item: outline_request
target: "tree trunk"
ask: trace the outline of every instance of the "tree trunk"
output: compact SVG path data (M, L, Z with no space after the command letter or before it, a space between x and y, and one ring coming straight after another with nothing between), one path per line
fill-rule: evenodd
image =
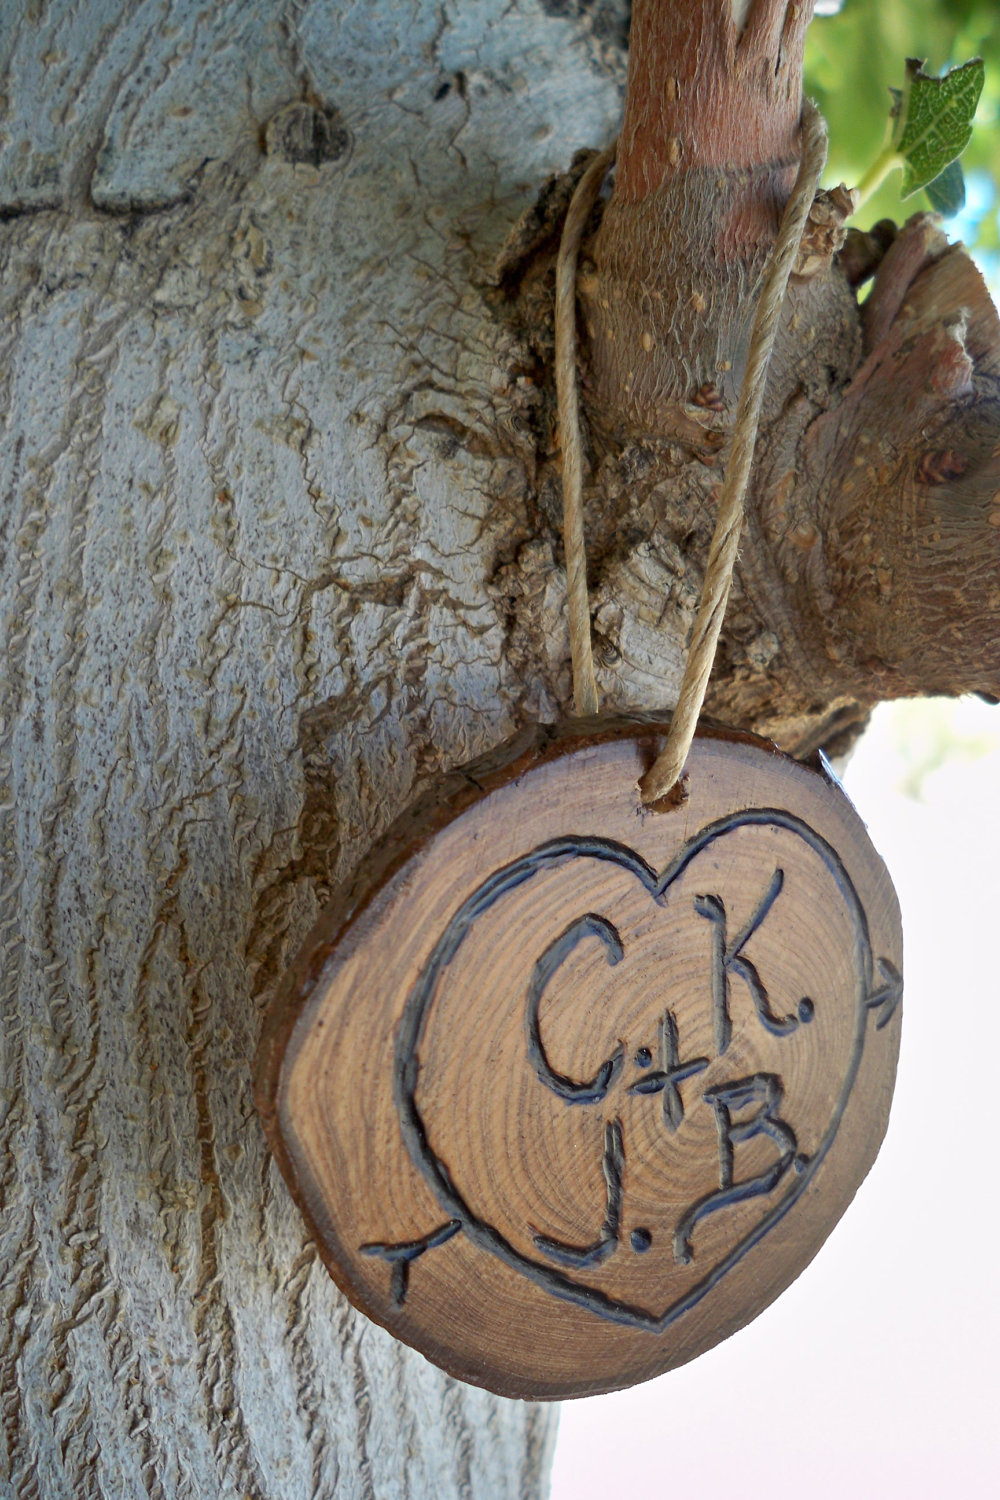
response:
M144 0L5 5L0 195L4 671L0 691L4 1028L0 1133L4 1469L19 1496L533 1496L545 1482L551 1414L456 1384L352 1312L326 1277L267 1153L252 1105L251 1066L263 1007L323 900L431 774L486 751L531 717L556 717L571 701L551 361L552 256L572 180L574 152L607 144L618 128L624 78L625 0L411 0L147 5ZM831 260L840 209L827 202L777 350L741 566L709 707L800 752L844 741L880 694L1000 684L991 569L1000 377L996 317L968 263L923 220L895 241L861 319L846 267ZM637 1L633 75L656 80L669 16L694 17L674 70L676 114L655 121L633 85L615 191L581 274L593 471L588 530L600 688L607 705L660 707L673 702L704 560L752 299L795 166L799 47L810 8L754 0L739 31L728 0ZM733 98L771 67L737 156L720 149ZM684 91L696 43L711 68L702 144ZM610 329L651 362L620 365L608 347Z
M502 740L528 705L554 706L548 656L522 677L506 658L509 623L491 579L525 545L539 549L531 580L557 596L560 575L525 521L529 486L516 425L514 345L479 291L510 227L541 180L616 127L624 75L623 6L348 3L194 5L4 4L0 43L8 51L0 171L2 297L3 838L2 1361L4 1476L16 1496L315 1497L531 1497L544 1486L554 1427L550 1410L495 1399L450 1380L351 1311L326 1275L266 1151L252 1103L251 1067L263 1004L333 880L351 867L428 774Z

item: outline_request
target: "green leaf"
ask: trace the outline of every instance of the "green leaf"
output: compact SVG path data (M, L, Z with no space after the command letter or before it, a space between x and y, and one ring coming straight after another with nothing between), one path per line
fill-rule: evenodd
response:
M982 59L975 58L938 78L924 72L922 62L908 59L903 101L896 106L892 148L903 164L902 198L906 198L935 181L959 157L971 138L972 124L985 78L985 65Z
M960 162L956 159L936 178L926 186L926 193L934 210L946 217L950 217L958 213L964 207L966 198L964 175Z

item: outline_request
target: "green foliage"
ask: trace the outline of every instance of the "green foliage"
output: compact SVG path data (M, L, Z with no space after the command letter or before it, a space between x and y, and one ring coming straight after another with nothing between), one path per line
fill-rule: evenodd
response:
M934 773L957 761L974 762L996 752L1000 746L1000 734L991 726L989 733L981 730L983 705L969 699L951 700L936 698L899 700L883 710L890 723L892 744L898 758L901 774L897 787L902 794L916 801L924 801L925 783Z
M1000 29L997 0L845 0L839 14L817 17L807 35L806 92L816 99L829 123L831 146L827 181L843 180L858 185L883 142L894 89L899 90L902 59L918 55L927 58L931 74L977 55L985 60L985 82L971 140L962 158L966 174L996 185L1000 164L997 155L997 128L1000 123ZM916 206L901 199L902 176L897 171L875 192L863 211L866 224L883 217L903 221ZM984 215L976 228L974 244L985 251L1000 248L996 211ZM953 175L950 183L937 178L931 191L951 192L938 211L952 211L957 180Z
M946 217L950 217L958 213L965 205L966 195L964 176L960 162L955 159L939 175L926 185L926 193L933 209Z
M904 199L931 183L953 164L969 144L973 131L973 121L984 83L985 63L979 57L950 70L940 78L926 73L921 63L912 59L907 60L906 83L895 117L892 146L902 163L903 177L901 195Z
M857 187L863 204L893 170L902 170L901 198L906 199L922 188L928 188L932 203L950 205L947 211L956 212L965 202L964 179L957 161L972 137L973 121L983 86L985 65L978 57L939 76L926 73L920 60L907 59L904 88L889 90L893 99L887 143Z

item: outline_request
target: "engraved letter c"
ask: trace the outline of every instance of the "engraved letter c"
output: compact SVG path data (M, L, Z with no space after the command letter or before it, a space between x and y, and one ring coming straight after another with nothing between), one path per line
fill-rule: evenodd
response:
M610 921L594 913L588 913L572 923L546 949L536 963L528 992L527 1007L528 1050L530 1059L541 1082L569 1104L584 1104L601 1102L622 1066L624 1050L621 1044L589 1081L576 1081L556 1072L549 1062L541 1035L539 1016L541 997L551 977L578 944L587 936L597 937L604 944L609 965L617 965L625 955L619 933Z

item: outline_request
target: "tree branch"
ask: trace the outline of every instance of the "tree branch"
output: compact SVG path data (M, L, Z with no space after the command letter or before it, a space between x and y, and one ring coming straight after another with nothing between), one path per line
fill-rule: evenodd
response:
M776 737L793 752L813 749L832 725L853 724L879 699L926 692L1000 691L1000 651L995 624L1000 601L994 563L1000 520L1000 322L980 277L960 246L949 248L934 216L918 214L888 245L866 304L858 307L856 266L835 259L852 196L839 188L817 201L815 231L791 288L772 365L739 572L707 702L709 712ZM802 51L812 4L696 0L673 5L637 0L616 183L580 275L580 297L590 341L583 394L602 465L605 517L626 485L630 527L644 502L646 533L672 568L685 559L684 599L698 585L745 360L750 318L798 156ZM630 617L658 619L678 605L645 598L637 581L649 575L603 520L590 528L613 539L603 547L592 593L601 630L640 642ZM654 653L644 623L636 691ZM628 701L628 663L617 668L618 702Z
M611 432L665 436L678 431L677 403L690 402L700 388L715 384L734 403L745 361L749 306L773 242L798 164L802 55L812 2L788 6L781 0L756 0L738 34L731 0L688 0L667 6L655 0L638 0L633 15L629 76L615 187L592 248L596 274L582 296L592 341L590 391L599 419Z
M684 0L664 6L660 0L636 0L633 10L627 97L619 150L616 196L623 202L635 202L660 191L674 175L700 167L736 169L776 163L786 167L797 159L804 40L814 1L789 5L786 0L754 0L741 31L734 16L734 0Z
M805 450L806 468L815 487L817 523L826 564L813 568L812 607L826 615L828 649L867 677L871 700L931 692L1000 691L1000 646L996 626L1000 589L995 574L1000 514L1000 320L979 273L961 246L950 247L930 214L911 219L884 259L865 310L866 358L844 393L842 404L812 425Z

